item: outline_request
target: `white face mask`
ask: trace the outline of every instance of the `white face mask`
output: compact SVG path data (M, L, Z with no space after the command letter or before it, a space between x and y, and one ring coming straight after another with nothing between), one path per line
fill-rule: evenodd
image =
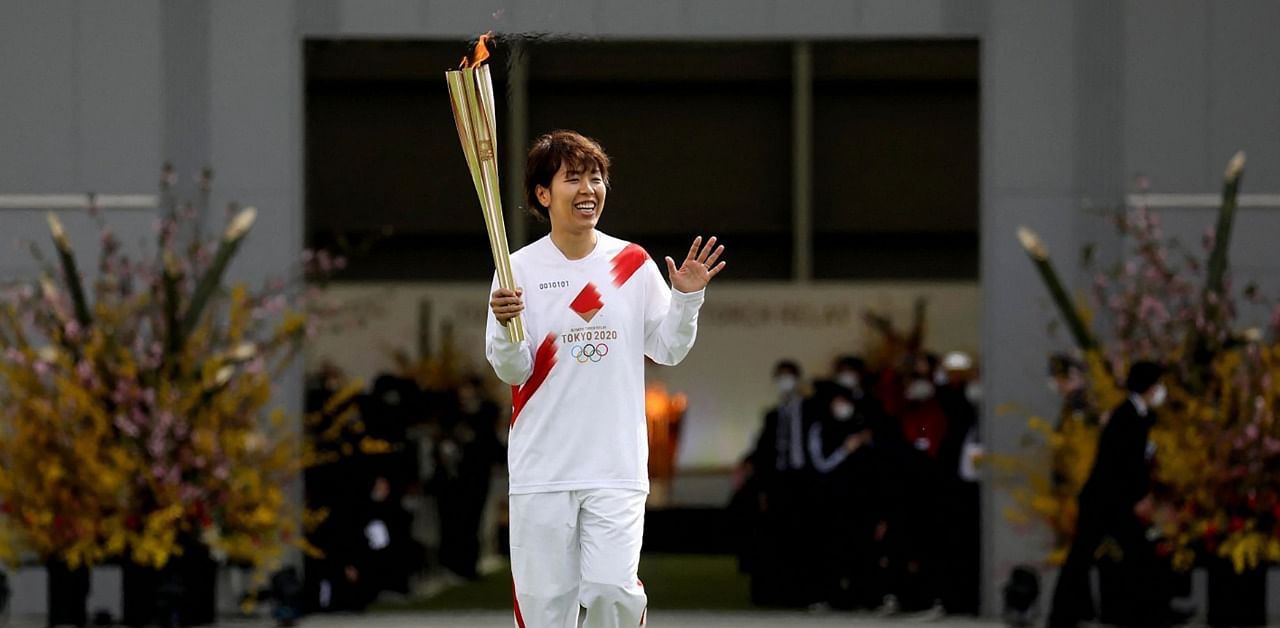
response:
M922 401L931 398L934 394L934 386L928 380L914 380L907 388L905 392L906 399L913 401Z
M851 371L845 371L837 374L835 378L836 383L848 389L857 389L860 383L860 379L858 373Z
M948 378L944 370L936 370L933 377L935 385L940 386L944 386L948 382Z
M1061 395L1057 382L1056 378L1051 378L1047 380L1047 387L1053 394L1057 395Z
M965 391L966 397L970 403L977 404L982 401L983 393L981 384L974 382L970 382L967 386Z
M788 375L780 375L775 378L775 384L781 394L789 394L795 391L798 384L798 379L793 375L786 374Z
M1156 386L1151 395L1150 402L1151 407L1158 408L1163 405L1167 398L1167 388L1162 384Z
M847 420L853 417L855 409L853 405L848 402L841 401L833 403L831 410L834 418L841 421Z

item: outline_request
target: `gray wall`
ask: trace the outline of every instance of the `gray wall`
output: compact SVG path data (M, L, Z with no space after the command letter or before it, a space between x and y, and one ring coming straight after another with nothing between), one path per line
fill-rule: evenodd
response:
M1060 270L1082 287L1088 285L1075 266L1080 245L1099 241L1105 254L1113 257L1121 245L1102 220L1083 212L1084 207L1114 207L1135 176L1144 173L1161 192L1218 192L1226 161L1239 148L1248 152L1245 192L1280 192L1280 81L1273 69L1280 60L1280 43L1261 32L1280 17L1280 5L1268 2L1234 3L1140 1L1056 3L991 1L983 43L982 279L984 292L984 374L989 399L1045 413L1055 407L1044 385L1046 351L1067 346L1046 337L1047 299L1013 234L1018 225L1032 226L1046 241ZM1230 254L1237 277L1255 277L1274 294L1280 294L1280 258L1269 243L1280 230L1280 212L1273 209L1244 210L1239 217ZM986 506L988 583L1000 583L1011 565L1034 558L1041 538L1009 529L1001 514L1010 501L1006 494L989 491ZM1169 232L1194 245L1215 216L1212 210L1169 209L1158 211ZM995 417L988 411L985 437L996 451L1016 452L1025 416ZM1249 310L1254 321L1262 322L1263 311ZM994 605L997 593L989 587L987 601Z
M1213 191L1226 160L1238 147L1249 151L1248 191L1280 193L1280 43L1269 30L1280 21L1280 4L1263 0L1229 3L1152 0L1062 2L901 0L650 0L448 2L441 0L172 1L142 0L107 4L67 0L0 0L0 192L152 192L160 162L173 159L186 180L204 163L216 165L218 201L236 198L260 207L260 222L232 272L247 279L280 272L300 253L302 238L301 40L305 37L468 37L485 30L569 32L606 37L694 39L739 38L980 37L982 48L982 245L986 344L983 359L989 399L1042 410L1053 407L1042 383L1045 354L1056 345L1044 334L1047 314L1041 289L1012 234L1021 223L1037 228L1067 270L1081 242L1102 238L1110 253L1120 246L1081 206L1114 204L1134 173L1147 173L1161 191ZM1043 539L1010 530L1001 514L1006 500L997 492L985 504L988 583L1000 582L1011 564L1038 558ZM1232 255L1240 272L1276 278L1280 259L1269 253L1267 234L1280 233L1280 214L1257 209L1242 214ZM0 212L0 275L31 270L25 250L12 244L17 237L45 237L39 212ZM987 417L986 438L996 451L1012 451L1024 429L1019 419ZM1205 211L1165 211L1172 228L1195 235L1212 217ZM151 216L134 212L119 217L134 240L149 234ZM69 220L76 243L89 252L96 239L86 220ZM286 381L283 398L297 408L297 374ZM205 219L221 225L220 210Z

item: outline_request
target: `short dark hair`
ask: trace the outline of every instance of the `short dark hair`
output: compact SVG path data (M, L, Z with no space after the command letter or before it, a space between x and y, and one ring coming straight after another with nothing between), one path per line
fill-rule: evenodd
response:
M1083 372L1085 366L1079 360L1069 354L1063 353L1055 353L1050 356L1049 363L1049 372L1051 376L1060 377L1064 377L1070 375L1073 371L1078 372Z
M593 139L571 130L558 130L539 136L533 143L528 154L524 181L527 209L542 222L549 218L548 211L538 200L536 191L538 186L550 187L552 180L563 164L568 163L583 167L593 163L599 170L604 181L608 185L610 159L599 143Z
M783 372L789 372L799 377L802 373L801 367L795 361L784 359L776 363L772 372L775 376Z
M1126 381L1126 387L1129 392L1137 394L1143 394L1150 390L1159 380L1163 375L1165 371L1164 367L1154 362L1148 361L1139 361L1130 366Z
M835 371L846 369L852 370L860 373L866 370L866 364L864 359L855 355L840 355L835 362Z

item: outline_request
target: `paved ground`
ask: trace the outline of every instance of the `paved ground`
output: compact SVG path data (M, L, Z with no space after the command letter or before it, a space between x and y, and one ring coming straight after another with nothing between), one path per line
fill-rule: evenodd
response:
M861 628L924 626L975 628L1001 625L993 622L948 620L924 623L903 619L884 619L835 613L819 615L796 613L758 612L754 613L686 612L651 613L648 624L652 628L822 628L828 627ZM353 615L330 615L305 618L298 626L305 628L513 628L513 622L510 613L391 613L359 616ZM250 621L228 621L218 624L228 628L265 628L274 624L268 620ZM44 623L23 617L10 623L11 628L43 628Z

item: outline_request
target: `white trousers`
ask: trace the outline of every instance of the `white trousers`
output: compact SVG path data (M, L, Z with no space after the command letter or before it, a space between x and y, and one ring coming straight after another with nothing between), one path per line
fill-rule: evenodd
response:
M510 496L510 542L516 627L523 628L634 628L645 625L647 598L638 576L646 497L642 491L614 489L590 489L586 490L514 495Z

